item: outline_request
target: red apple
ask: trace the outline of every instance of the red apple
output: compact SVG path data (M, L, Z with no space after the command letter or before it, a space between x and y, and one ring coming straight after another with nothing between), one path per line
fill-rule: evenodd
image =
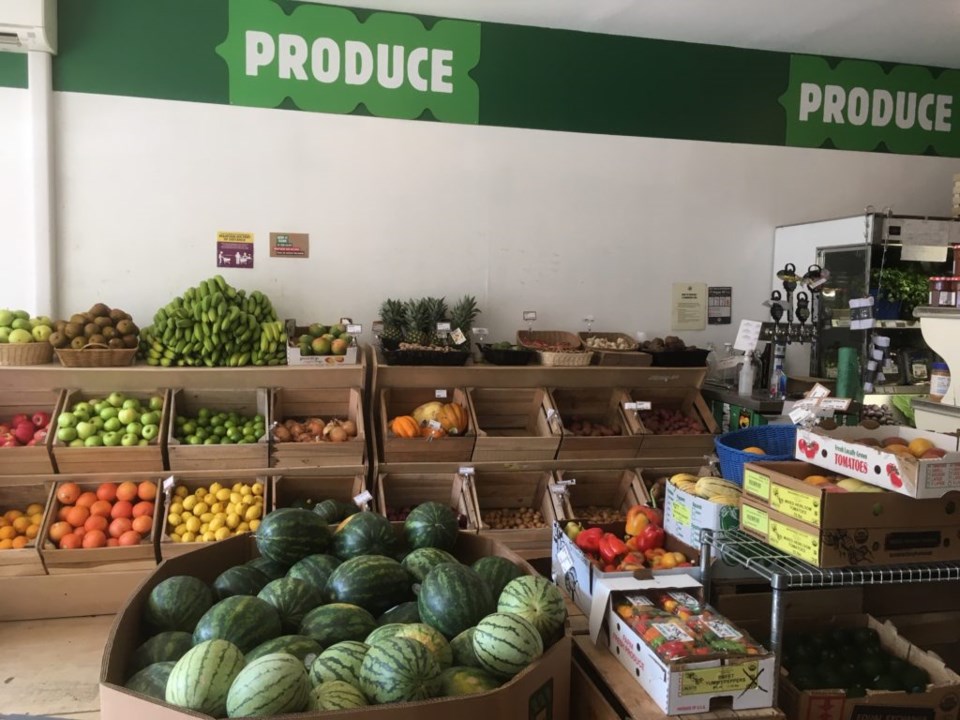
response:
M25 446L36 446L37 442L35 438L33 438L25 444L27 445Z
M11 428L9 424L0 424L0 435L1 435L5 434L11 431Z
M50 414L43 411L39 411L34 413L31 419L36 428L45 428L49 425L50 419Z
M9 432L9 431L0 435L0 447L14 447L20 445L13 433Z
M946 451L942 449L938 448L931 448L921 455L920 459L938 459L942 458L946 455Z
M29 421L17 425L13 433L16 438L21 444L25 444L32 439L36 430L31 422Z
M12 419L10 424L15 427L25 422L30 422L30 416L21 413L14 416Z
M46 427L44 427L37 430L36 431L33 436L33 440L38 444L41 444L45 442L49 431Z

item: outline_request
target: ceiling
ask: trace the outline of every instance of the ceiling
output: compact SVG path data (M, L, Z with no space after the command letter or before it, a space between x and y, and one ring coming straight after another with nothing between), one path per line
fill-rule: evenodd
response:
M960 0L449 0L317 0L328 4L447 17L734 46L960 68Z

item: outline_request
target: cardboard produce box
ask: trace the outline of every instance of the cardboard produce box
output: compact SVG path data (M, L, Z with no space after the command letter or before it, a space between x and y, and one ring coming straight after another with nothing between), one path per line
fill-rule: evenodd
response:
M563 426L561 440L557 455L557 460L582 459L630 458L637 456L642 440L642 436L632 433L623 415L622 404L625 397L624 391L619 389L581 388L553 388L550 392L550 399L560 418ZM577 434L576 430L578 422L581 429L588 423L592 426L601 425L616 434L597 436Z
M521 556L527 558L546 558L550 553L552 526L556 519L553 496L549 490L552 474L547 471L489 471L481 469L474 472L473 483L478 509L479 530L482 535L502 543ZM525 511L539 512L542 527L503 527L514 517L511 513Z
M279 442L276 438L276 429L271 429L270 456L270 467L291 468L362 465L365 459L366 439L362 395L360 388L299 388L295 390L275 387L271 395L271 427L292 418L301 421L310 418L319 418L326 422L332 419L349 420L356 426L356 435L345 442Z
M471 460L476 437L476 420L470 411L470 403L465 390L460 388L386 388L381 390L377 411L383 462L388 463L413 462L466 462ZM434 439L428 437L404 438L395 435L390 428L390 421L396 417L409 415L420 405L433 401L458 404L468 412L468 426L465 434L457 436L449 435Z
M895 493L832 492L805 482L804 478L824 473L816 466L801 462L747 463L744 474L744 496L741 511L741 528L781 550L820 567L836 567L955 560L960 559L960 513L956 512L960 494L952 493L936 499L917 500Z
M135 472L162 472L165 468L164 449L166 445L167 426L170 419L170 398L167 390L160 389L152 393L118 391L127 397L139 399L145 404L152 395L164 397L163 408L159 413L158 434L147 446L69 447L58 439L54 431L51 445L55 466L60 474L93 474ZM57 417L63 412L71 410L76 403L96 397L106 398L109 392L98 396L78 390L63 390L50 425L56 425Z
M0 394L0 424L8 424L15 415L25 414L31 417L40 410L50 414L50 431L45 441L33 446L0 447L0 476L19 475L49 475L55 472L51 450L53 437L56 433L56 414L60 393L54 390L8 390Z
M304 335L309 335L309 326L296 325L296 320L289 319L285 321L285 332L287 337L286 348L287 366L310 366L320 368L330 368L356 365L359 358L359 350L356 340L347 334L346 339L349 343L345 353L341 355L303 355L300 350L299 338Z
M269 390L265 388L228 390L212 389L179 389L171 391L167 421L167 439L168 469L172 471L250 469L261 469L269 466L270 411ZM265 432L255 443L243 444L200 444L194 445L182 442L175 437L177 415L195 419L200 409L206 409L215 414L233 412L245 417L263 416Z
M699 547L701 530L706 529L714 531L736 529L739 525L739 510L737 506L717 503L685 491L673 484L668 482L666 486L666 499L664 511L664 527L667 533L688 546Z
M432 501L451 507L462 520L461 529L476 532L478 525L478 509L471 479L456 473L391 473L379 473L376 484L376 507L380 514L389 519L398 521L402 518L396 515L403 509L411 509L422 503Z
M958 437L897 426L883 426L874 430L857 427L842 426L828 432L818 428L808 429L798 428L795 456L798 460L809 462L836 474L858 479L888 490L916 498L937 498L951 491L960 490L960 453L958 449ZM895 436L907 441L926 440L934 447L947 453L942 459L917 459L896 454L886 449L860 443L864 438L879 442Z
M311 500L314 504L329 499L344 502L353 503L355 498L366 490L366 475L365 468L358 469L344 468L323 468L324 474L287 476L283 475L271 477L270 511L279 508L294 507Z
M401 703L341 711L335 714L311 712L281 717L312 719L335 717L340 720L449 720L456 717L465 720L486 720L493 717L508 720L568 720L571 644L568 634L551 647L541 658L496 690L476 695L435 699L421 702ZM127 679L127 669L133 650L146 639L141 633L142 609L151 590L164 579L176 575L192 575L210 583L224 570L257 556L255 544L249 536L216 543L188 555L164 561L130 598L118 614L106 643L100 675L100 715L103 720L184 720L210 717L181 709L127 690L123 686ZM463 562L470 563L481 557L495 555L505 557L532 575L534 569L499 543L468 533L460 533L455 553Z
M543 388L470 388L468 392L473 414L477 421L477 437L472 456L473 462L520 460L554 460L561 441L560 424L552 419L556 413L551 403L549 393Z
M49 489L41 481L30 484L22 484L7 486L0 486L0 519L9 511L16 510L22 513L31 505L36 504L43 506L43 516L35 538L29 539L23 548L0 549L0 578L34 575L45 575L46 571L39 552L39 547L49 499Z

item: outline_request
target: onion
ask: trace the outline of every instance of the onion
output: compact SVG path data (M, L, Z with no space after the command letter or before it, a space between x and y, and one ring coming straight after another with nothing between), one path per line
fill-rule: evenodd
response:
M357 436L358 432L357 427L355 422L351 420L346 420L341 423L341 426L348 436L353 437Z

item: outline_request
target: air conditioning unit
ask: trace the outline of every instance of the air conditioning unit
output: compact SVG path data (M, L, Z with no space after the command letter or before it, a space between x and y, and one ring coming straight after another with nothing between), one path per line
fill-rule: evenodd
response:
M36 51L56 54L57 36L57 15L56 0L0 0L0 51L23 52Z

